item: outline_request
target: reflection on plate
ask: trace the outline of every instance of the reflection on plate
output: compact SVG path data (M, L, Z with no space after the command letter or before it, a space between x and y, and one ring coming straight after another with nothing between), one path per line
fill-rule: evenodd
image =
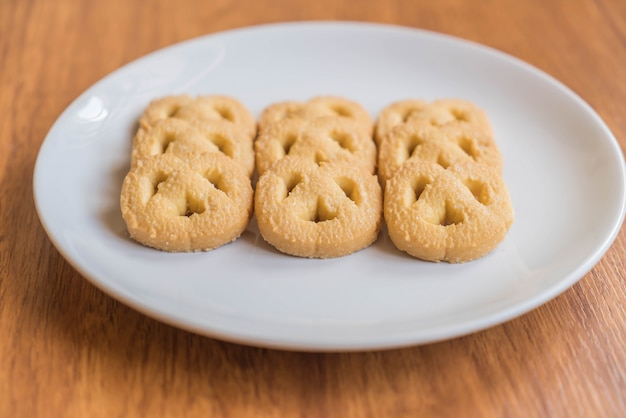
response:
M516 317L548 301L575 283L596 263L612 243L623 221L625 201L624 159L612 133L586 103L554 79L527 64L486 47L446 36L405 28L370 24L318 22L261 26L202 37L155 52L116 71L87 90L58 118L41 147L34 174L34 192L40 220L57 249L82 275L111 296L154 318L203 335L247 344L288 349L331 351L389 348L430 342L470 333ZM192 94L228 94L238 98L256 114L270 103L287 99L303 100L322 93L344 96L362 103L374 117L384 105L408 97L431 99L450 97L470 99L488 112L505 162L504 172L517 217L505 241L494 252L477 261L459 265L425 263L396 251L384 232L373 246L348 257L328 260L299 259L277 253L260 238L254 221L238 241L211 252L197 254L169 254L142 247L128 238L119 210L120 184L129 166L130 144L139 112L155 97L182 92Z

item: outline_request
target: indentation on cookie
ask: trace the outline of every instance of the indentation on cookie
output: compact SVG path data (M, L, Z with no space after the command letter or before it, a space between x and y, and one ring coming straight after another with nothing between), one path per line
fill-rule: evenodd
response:
M211 134L208 139L219 149L219 151L229 157L234 158L234 151L232 142L230 141L222 135L218 134Z
M465 136L461 136L456 139L456 143L461 150L475 161L477 158L477 151L475 146L475 142L469 138Z
M186 199L185 212L180 216L190 217L194 215L200 215L206 211L206 206L204 202L191 194L187 193L185 197Z
M292 147L298 139L298 135L293 133L289 133L289 134L284 136L280 138L280 142L283 150L283 156L284 156L288 155Z
M350 134L346 132L333 130L329 134L329 138L338 144L341 148L353 153L353 146Z
M444 153L440 152L437 158L436 163L442 167L442 168L446 169L452 164L451 162Z
M205 172L204 177L209 182L218 190L227 193L227 191L224 186L224 182L225 180L223 174L219 171L215 169L210 169Z
M176 117L181 108L181 106L177 105L171 105L166 111L166 118L169 118Z
M233 113L232 110L227 107L216 107L215 110L220 116L223 119L233 122L235 118Z
M490 188L484 183L476 179L466 178L462 180L464 184L472 194L477 201L483 205L488 205L492 203L492 197L490 192Z
M432 181L431 179L426 176L419 176L414 178L412 182L410 190L413 193L410 199L414 202L418 201L424 192L426 188Z
M167 180L169 176L163 171L157 171L153 176L151 180L152 189L150 190L149 197L153 197L158 191L161 184Z
M415 151L424 141L422 137L418 133L414 133L408 137L405 144L405 148L406 154L402 156L405 161L411 157Z
M457 225L461 223L465 220L465 216L464 212L457 207L450 201L446 201L443 206L443 210L440 214L439 221L438 223L443 226Z
M314 213L311 213L309 220L313 222L318 223L327 221L335 219L337 217L337 213L331 208L326 204L325 200L318 196L317 204Z
M405 123L409 120L414 113L415 113L420 109L414 108L408 108L401 114L402 122Z
M175 133L171 132L166 132L160 139L157 146L161 148L156 148L156 147L152 149L152 155L162 154L166 153L168 149L172 142L176 141L176 137Z
M353 115L350 109L344 106L340 105L336 105L331 107L330 106L330 110L336 114L337 116L346 117L352 117Z
M467 112L460 109L452 108L451 110L450 108L450 113L454 118L455 120L465 122L469 122L470 120L469 115Z
M426 212L422 219L431 224L446 227L460 224L465 221L465 216L464 212L454 205L451 201L445 200L436 203L436 206L432 206L430 211Z
M285 191L284 198L286 198L295 188L295 187L303 181L303 176L299 173L297 173L293 172L295 173L290 173L290 174L287 178L283 178L284 183L285 187Z
M341 176L334 179L337 184L341 189L348 199L349 199L358 205L362 202L362 198L359 192L358 184L354 180L350 178Z
M323 163L328 161L328 159L321 151L317 151L314 156L314 162L319 165L320 165Z

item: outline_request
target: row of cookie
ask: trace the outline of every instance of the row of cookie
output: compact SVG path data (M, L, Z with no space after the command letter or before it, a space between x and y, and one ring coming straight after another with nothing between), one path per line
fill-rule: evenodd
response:
M382 219L382 191L375 175L377 151L372 139L373 123L367 112L357 103L338 97L316 97L306 102L284 102L272 104L263 110L259 119L259 133L255 143L256 165L259 176L255 192L255 212L260 233L265 240L281 252L301 257L327 258L345 256L368 246L377 239Z
M370 121L362 115L367 113L357 104L340 98L317 98L307 102L287 102L271 105L261 115L260 134L255 145L258 169L261 174L276 161L287 155L315 161L331 161L358 165L364 163L367 170L374 173L376 165L379 179L382 186L399 171L398 177L385 192L384 210L392 242L400 249L416 257L433 261L461 262L480 257L488 252L503 239L512 219L507 189L497 174L501 172L502 160L485 113L471 102L456 100L440 100L430 103L420 100L407 100L391 104L380 112L375 128L375 141L378 146L378 158L369 134L373 129ZM312 232L302 233L297 222L286 222L291 228L282 232L290 238L270 236L264 225L267 214L261 214L261 233L282 244L283 252L312 255L296 248L311 240ZM338 222L305 224L319 234ZM287 202L290 194L275 193ZM279 204L273 204L272 211L281 212ZM272 233L282 228L274 222ZM283 182L289 186L293 173ZM324 191L318 190L316 196L324 196ZM306 213L311 217L314 211L310 208ZM317 104L311 109L310 102Z
M502 162L489 121L484 111L468 101L451 99L442 99L431 102L416 99L398 101L383 108L374 124L368 113L359 103L340 97L318 96L306 102L287 101L270 105L261 114L258 121L259 135L257 142L263 148L260 154L257 148L257 166L262 171L283 153L310 156L314 153L311 140L295 141L305 122L317 121L322 125L332 119L339 130L359 132L358 137L348 137L339 135L332 139L336 142L333 152L327 158L369 160L372 154L377 153L376 161L367 164L375 168L383 183L416 148L425 156L437 153L436 146L423 144L448 142L458 146L456 150L448 150L442 158L453 160L460 151L477 160L501 170ZM370 143L373 136L374 148ZM321 144L324 149L327 144Z
M235 99L222 96L205 96L194 98L183 95L161 98L150 103L140 117L138 129L133 139L131 155L131 167L123 182L120 199L122 215L132 238L147 246L173 252L210 250L237 239L247 227L252 215L254 194L251 181L255 166L253 144L256 133L256 121L248 109Z
M484 256L495 248L505 237L513 220L513 211L507 187L501 175L503 162L487 116L482 110L470 102L454 100L441 100L429 103L417 99L393 103L382 111L377 125L376 136L379 146L378 175L385 188L384 199L384 215L389 236L396 247L418 258L431 261L465 262Z
M177 96L154 101L142 115L139 130L133 145L133 166L148 155L166 153L181 156L194 152L219 151L246 167L248 177L252 173L255 159L260 177L255 200L260 229L265 239L284 252L300 256L325 257L344 255L369 245L376 237L380 223L380 190L371 184L377 161L376 148L371 137L374 127L368 114L357 104L341 98L319 97L305 103L287 102L271 105L261 114L254 155L251 159L251 139L254 135L254 119L244 106L230 98L212 97L193 99ZM382 111L377 122L375 138L380 147L378 155L378 172L383 184L397 171L404 172L405 179L429 167L417 169L416 161L436 161L440 167L451 168L462 155L501 169L501 160L492 140L487 118L471 102L439 101L429 104L419 101L406 101L393 104ZM434 260L465 261L485 252L479 238L492 235L462 232L476 227L474 218L488 219L494 189L498 195L503 194L501 184L492 185L489 178L465 174L464 187L440 186L440 199L421 206L426 208L428 222L417 223L428 226L426 235L438 237L434 243L419 236L422 232L406 235L407 204L402 200L399 211L395 198L412 194L419 200L436 183L443 174L436 178L421 175L408 181L411 191L405 190L407 181L385 190L385 216L392 220L395 213L401 226L389 228L394 244L416 257ZM198 228L188 228L192 223L201 224L207 204L184 190L194 190L194 184L186 184L178 174L170 187L151 185L131 194L141 195L140 204L124 203L123 207L148 205L161 187L179 203L158 222L148 218L150 245L171 251L184 251L215 248L198 242ZM473 211L451 202L466 190L474 191L471 197L487 210L486 214L466 216ZM136 177L163 178L164 168L154 170L151 165L167 166L171 163L148 164L144 162ZM196 176L209 167L197 162L183 165L187 176ZM213 188L228 190L234 186L219 185L222 174L203 175L214 180ZM205 232L227 236L204 220ZM247 131L247 140L235 140L232 131ZM157 227L160 222L167 224L168 216L176 219L176 227ZM452 169L445 173L476 171L472 168ZM457 190L453 200L441 197L451 190ZM407 242L397 244L394 236L410 237ZM129 230L137 223L134 215L128 217ZM488 222L481 229L498 229ZM275 164L277 169L264 175ZM234 190L248 189L237 186Z
M332 138L343 151L338 157L345 158L348 153L366 155L365 159L369 161L373 148L369 143L375 128L374 140L378 148L378 164L383 167L385 178L397 165L408 147L414 149L423 142L442 142L434 137L444 138L453 134L452 127L475 128L460 130L454 134L456 143L473 158L483 159L484 152L489 164L501 165L489 122L483 111L469 102L457 100L440 100L430 103L419 100L407 100L391 104L382 110L375 125L366 110L357 103L340 97L316 97L306 102L283 102L268 106L261 114L258 121L259 143L267 142L272 136L280 137L283 149L297 154L301 152L299 144L294 150L290 148L305 122L317 121L321 125L334 124L333 129L342 133ZM140 117L138 133L133 140L132 161L136 161L147 156L165 152L181 155L190 152L220 151L241 162L248 172L252 172L251 144L257 135L257 124L254 117L246 107L234 98L223 96L203 96L195 98L184 95L167 97L151 102ZM423 127L429 125L433 127L449 127L446 135L437 135ZM272 163L261 159L256 163L262 167ZM357 135L344 135L349 130ZM414 132L416 127L420 129L419 133ZM388 136L393 140L383 141ZM395 135L388 135L395 130Z

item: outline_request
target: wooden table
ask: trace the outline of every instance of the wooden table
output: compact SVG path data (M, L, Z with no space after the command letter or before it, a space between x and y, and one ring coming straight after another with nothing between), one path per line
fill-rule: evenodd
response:
M480 2L449 0L414 2L395 0L352 2L345 0L293 1L155 1L1 0L0 5L0 297L0 417L261 416L265 417L448 416L597 417L626 416L626 277L625 273L626 235L623 229L604 258L570 290L543 306L515 320L472 335L434 344L379 352L323 354L288 352L242 346L195 335L163 324L138 313L99 291L77 273L51 244L37 218L33 202L32 173L39 146L56 118L80 93L109 72L142 55L174 43L218 31L269 22L324 19L393 23L446 33L485 44L521 58L561 80L592 105L626 148L626 3L622 0L487 0Z

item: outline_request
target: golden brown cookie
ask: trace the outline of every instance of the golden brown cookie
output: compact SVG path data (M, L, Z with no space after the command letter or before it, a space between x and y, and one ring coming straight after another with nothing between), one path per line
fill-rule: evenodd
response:
M150 102L143 112L139 119L139 127L147 130L158 121L170 118L175 118L180 109L192 103L194 99L190 96L186 95L170 95L172 96L161 97Z
M385 140L379 145L378 164L378 175L383 185L401 165L414 159L423 159L436 162L445 168L458 161L471 160L488 166L501 173L503 164L502 157L496 144L491 137L473 126L466 124L451 122L439 127L433 126L424 120L416 119L399 125L386 135Z
M416 159L403 165L386 184L384 196L384 216L390 238L397 248L423 260L457 263L473 260L485 255L494 249L505 237L514 217L508 190L502 178L494 171L483 165L470 161L458 162L445 169L435 162Z
M261 174L278 160L288 155L307 159L318 163L326 161L341 161L348 164L354 164L362 166L371 173L375 172L377 154L375 145L369 136L360 129L356 121L350 119L327 116L317 118L309 122L299 119L283 119L272 124L265 130L260 133L255 145L257 171Z
M434 126L442 126L450 122L466 124L470 125L480 130L490 137L493 137L493 131L489 120L485 112L475 104L470 101L458 99L440 99L432 102L421 111L412 113L407 120L421 120L426 121Z
M355 122L357 127L367 134L371 136L373 131L373 122L368 112L357 102L338 96L316 96L305 102L295 101L288 101L275 103L270 105L262 111L258 121L258 129L260 134L272 124L275 122L286 119L296 119L310 121L320 118L332 117L351 120Z
M261 175L270 168L272 164L290 154L295 144L302 140L302 132L309 126L310 122L299 118L283 118L272 123L259 130L259 135L254 144L256 164L257 172Z
M146 129L140 128L133 139L133 143L131 153L131 165L134 166L141 160L160 154L170 153L180 158L185 158L190 154L195 154L205 152L219 152L218 146L209 141L192 125L188 122L180 119L172 118L167 118L155 122L150 128Z
M242 128L251 140L256 137L256 122L255 118L252 114L241 102L234 98L227 96L212 95L210 96L199 96L191 103L183 107L177 112L176 117L192 121L198 121L217 120L228 121Z
M206 121L200 120L189 122L182 119L168 118L157 122L149 129L139 129L133 140L131 155L131 165L136 165L139 160L160 154L170 153L182 159L188 158L194 155L206 152L219 152L232 159L243 167L246 173L251 177L254 171L254 152L252 141L238 126L223 120Z
M443 126L449 123L470 125L493 138L492 128L485 112L480 108L470 101L458 99L441 99L430 102L418 99L408 99L395 102L382 109L376 122L375 137L376 142L380 146L386 136L396 127L410 121L421 121L436 126Z
M250 111L241 102L234 98L227 96L215 95L201 96L193 98L187 95L178 95L176 96L169 96L155 100L149 104L140 117L140 128L147 129L151 127L156 121L168 118L176 118L189 121L208 120L226 120L240 126L250 138L256 137L256 120Z
M248 176L252 176L255 166L255 160L253 142L243 129L238 125L233 124L223 120L205 121L207 120L197 120L192 123L204 139L215 146L219 152L230 158L242 167Z
M259 136L275 122L285 120L302 120L304 121L313 119L317 116L310 112L304 102L294 101L285 101L271 104L262 111L258 119L258 128Z
M376 122L375 132L375 136L376 143L380 146L383 137L387 135L392 129L401 124L405 123L409 120L413 113L420 112L429 105L426 101L417 99L408 99L395 102L383 108L380 113Z
M309 112L317 117L333 116L354 121L359 128L371 136L373 134L374 124L371 117L365 108L355 101L337 96L318 96L311 99L307 102L307 108Z
M250 179L239 165L220 153L204 153L184 161L171 154L163 154L140 160L129 172L123 182L120 200L122 215L130 235L135 240L144 245L171 252L205 251L219 247L238 238L248 225L251 215L253 203L253 191Z
M368 246L376 240L381 223L382 195L380 187L375 176L358 166L350 166L338 163L323 163L319 165L310 160L294 157L286 157L277 162L258 179L255 195L255 211L260 232L264 239L281 252L299 257L326 258L345 256Z

